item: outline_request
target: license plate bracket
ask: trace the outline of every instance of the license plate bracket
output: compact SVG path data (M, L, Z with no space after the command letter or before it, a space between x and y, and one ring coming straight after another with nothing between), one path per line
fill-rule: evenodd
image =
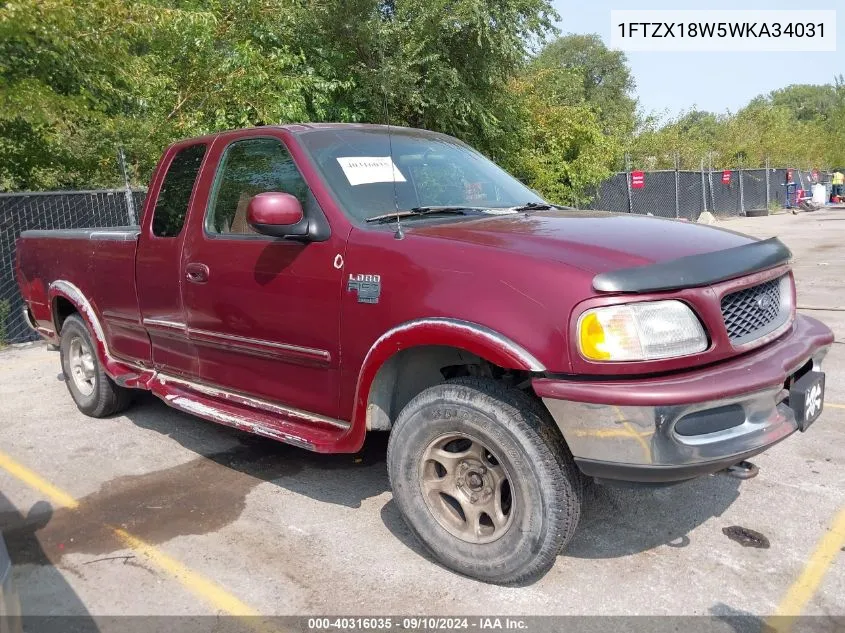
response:
M819 417L823 409L824 401L825 376L823 372L810 371L805 374L793 384L789 391L789 404L794 413L799 430L803 432Z

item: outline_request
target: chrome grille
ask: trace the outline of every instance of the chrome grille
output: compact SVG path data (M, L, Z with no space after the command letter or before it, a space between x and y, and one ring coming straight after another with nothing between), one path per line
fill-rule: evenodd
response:
M785 323L790 313L788 276L784 276L724 296L721 301L722 315L729 338L734 345L744 344L766 335Z

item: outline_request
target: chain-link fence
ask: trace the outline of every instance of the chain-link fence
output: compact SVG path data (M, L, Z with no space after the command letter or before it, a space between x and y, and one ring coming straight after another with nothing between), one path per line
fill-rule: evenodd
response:
M777 206L787 206L787 174L792 171L792 180L801 189L808 183L807 176L796 169L769 168L765 169L709 170L676 170L619 172L598 187L586 208L696 220L704 210L721 217L742 216L750 211L765 210Z
M0 344L22 342L38 339L37 335L29 329L22 316L23 301L19 293L15 276L15 242L21 231L33 229L65 229L91 227L110 227L136 224L145 196L145 191L128 191L122 190L74 191L0 194Z

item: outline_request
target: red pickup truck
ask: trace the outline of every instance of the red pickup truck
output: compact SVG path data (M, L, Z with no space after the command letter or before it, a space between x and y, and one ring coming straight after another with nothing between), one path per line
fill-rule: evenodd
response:
M797 313L789 250L776 239L759 241L735 232L651 217L571 210L551 204L455 138L427 131L366 125L303 124L232 131L180 142L167 149L153 174L140 227L24 232L17 243L17 272L28 321L48 342L59 345L68 390L81 411L93 417L113 415L129 405L132 389L147 389L178 410L317 452L357 452L369 430L390 431L386 464L396 502L415 535L447 567L489 582L524 585L542 575L574 534L585 481L670 483L720 471L744 478L757 473L747 459L812 423L822 410L824 382L820 364L834 338L824 324Z

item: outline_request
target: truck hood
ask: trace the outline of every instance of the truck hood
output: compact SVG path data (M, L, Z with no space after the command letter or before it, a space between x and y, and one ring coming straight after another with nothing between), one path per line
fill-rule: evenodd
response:
M693 223L646 216L589 211L552 211L491 216L470 220L409 228L409 233L496 248L560 262L595 273L665 262L687 256L714 252L753 243L756 239L731 231Z

